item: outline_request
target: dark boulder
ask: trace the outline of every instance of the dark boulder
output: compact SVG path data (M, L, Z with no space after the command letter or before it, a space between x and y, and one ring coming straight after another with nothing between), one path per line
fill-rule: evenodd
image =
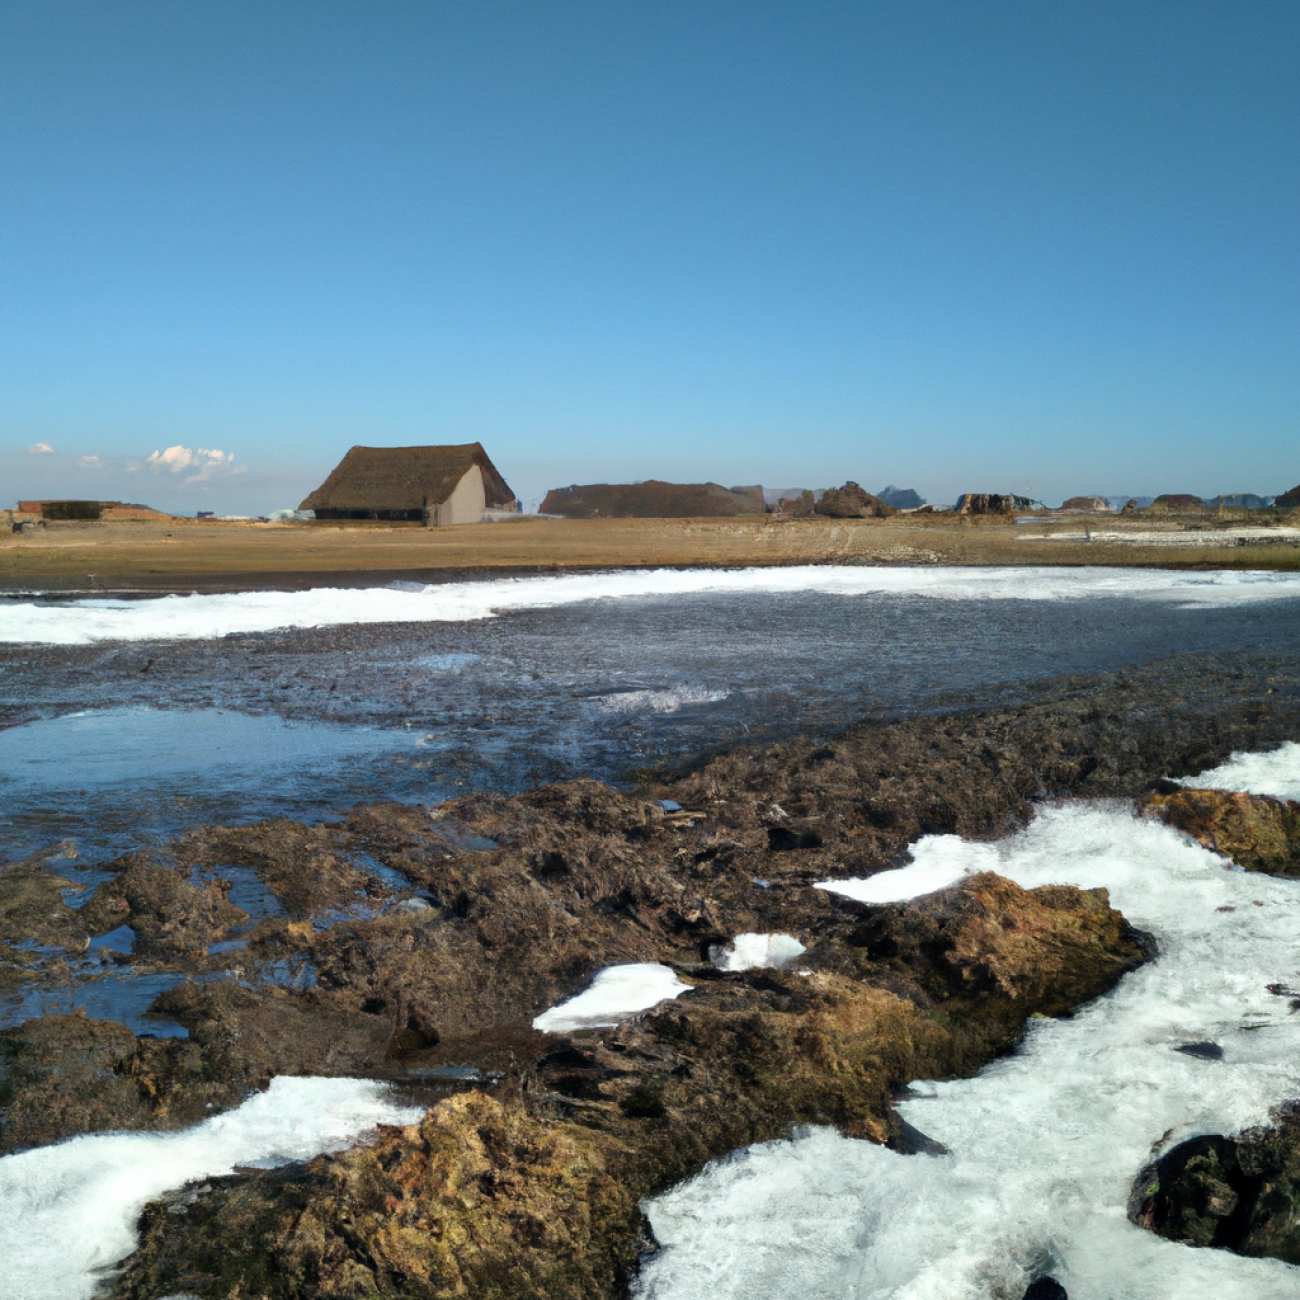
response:
M1280 1113L1275 1127L1249 1130L1235 1138L1219 1135L1198 1136L1180 1144L1139 1175L1130 1204L1130 1216L1139 1224L1167 1238L1194 1246L1224 1248L1243 1255L1270 1257L1300 1265L1300 1119L1294 1106Z
M1297 485L1288 491L1277 497L1274 503L1276 507L1278 507L1290 509L1300 507L1300 485Z
M1025 1292L1023 1300L1068 1300L1068 1293L1062 1284L1050 1277L1041 1277L1032 1282Z

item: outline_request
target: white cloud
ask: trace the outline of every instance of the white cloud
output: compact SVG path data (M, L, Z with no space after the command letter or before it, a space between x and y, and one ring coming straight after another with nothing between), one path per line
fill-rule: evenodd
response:
M44 442L39 442L28 448L28 454L34 455L49 454L55 454L54 449L48 444Z
M83 467L99 469L104 466L98 454L90 454L81 456L79 464Z
M190 483L205 480L219 474L239 473L242 468L234 466L234 453L226 453L218 449L190 449L179 444L160 451L156 450L145 459L148 466L156 472L166 471L176 474L190 471L184 481Z

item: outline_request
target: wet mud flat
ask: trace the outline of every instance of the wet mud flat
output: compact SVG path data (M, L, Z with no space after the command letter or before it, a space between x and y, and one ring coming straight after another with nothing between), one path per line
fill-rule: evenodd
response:
M1300 656L1264 652L1184 658L1036 687L1015 705L852 725L819 736L733 749L620 790L588 779L426 805L368 803L320 826L287 819L192 828L161 847L124 854L80 876L68 844L31 855L0 872L0 941L8 990L68 1000L0 1034L0 1143L11 1152L91 1131L176 1129L238 1105L277 1075L350 1076L391 1081L428 1109L423 1119L349 1155L207 1182L145 1210L140 1250L112 1286L124 1297L168 1294L590 1296L623 1293L649 1240L638 1205L718 1156L810 1122L914 1151L926 1141L899 1118L892 1098L909 1080L968 1074L1015 1045L1030 1015L1065 1016L1151 957L1151 945L1099 893L1057 884L1025 889L986 872L913 904L876 908L812 887L819 881L888 871L923 834L989 841L1025 824L1044 799L1148 796L1158 784L1300 735ZM664 964L692 991L620 1025L549 1035L532 1028L537 1015L581 990L601 968L627 963ZM98 1018L80 996L124 971L134 980L162 979L134 1025ZM725 969L718 956L749 933L791 935L805 949L795 968Z

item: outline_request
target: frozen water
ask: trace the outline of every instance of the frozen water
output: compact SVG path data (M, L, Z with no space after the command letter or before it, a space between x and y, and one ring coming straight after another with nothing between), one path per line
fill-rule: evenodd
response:
M1022 1049L970 1079L917 1083L899 1109L906 1120L949 1149L947 1156L907 1156L823 1130L739 1152L646 1206L663 1250L645 1265L637 1293L646 1300L844 1300L1018 1300L1034 1273L1048 1270L1065 1285L1072 1300L1293 1300L1300 1292L1300 1271L1286 1264L1172 1244L1128 1222L1125 1209L1133 1179L1152 1156L1196 1133L1235 1131L1267 1120L1271 1106L1300 1094L1300 1021L1267 986L1300 978L1300 885L1293 881L1231 871L1225 859L1119 804L1066 805L1044 811L1026 831L996 845L921 840L911 864L878 890L882 900L936 887L966 870L993 869L1027 887L1056 882L1109 890L1113 906L1157 936L1161 956L1068 1020L1032 1022ZM1300 779L1300 746L1274 761L1280 779ZM1224 1058L1210 1061L1176 1050L1188 1042L1214 1042Z
M12 601L0 606L0 641L71 645L107 641L169 640L349 624L460 622L482 619L513 610L550 608L595 600L708 593L784 593L814 591L840 595L905 594L944 600L1063 600L1110 597L1170 603L1186 608L1210 608L1300 597L1300 575L1268 572L1176 572L1148 569L1026 567L794 566L724 570L647 570L510 578L429 586L226 593L125 600L98 598L69 601ZM441 662L430 666L444 672L450 665Z
M613 1026L623 1019L690 990L692 986L682 983L671 969L658 963L633 963L607 967L600 972L585 991L534 1018L533 1027L544 1032L562 1033L580 1029Z
M806 950L803 944L788 934L778 933L773 934L743 933L737 935L730 946L717 955L715 963L718 969L726 971L740 971L756 968L781 968L792 962Z
M146 1201L193 1180L228 1174L238 1165L270 1167L345 1148L374 1125L415 1123L421 1110L395 1105L383 1084L357 1080L282 1077L235 1110L178 1133L88 1135L0 1159L0 1275L6 1300L90 1300L103 1271L134 1249L136 1220Z

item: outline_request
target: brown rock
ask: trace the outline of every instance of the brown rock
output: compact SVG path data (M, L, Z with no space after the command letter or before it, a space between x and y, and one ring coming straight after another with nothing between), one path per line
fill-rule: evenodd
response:
M1144 958L1144 946L1101 895L1063 887L1030 891L985 873L914 906L877 911L827 902L828 930L801 972L754 971L731 975L697 967L695 991L614 1029L539 1040L535 1054L492 1098L474 1092L434 1107L418 1127L388 1132L377 1145L291 1171L222 1183L179 1215L158 1204L145 1212L143 1240L116 1290L133 1300L181 1289L203 1296L347 1297L463 1295L568 1300L621 1294L644 1230L636 1204L732 1148L781 1135L795 1123L831 1123L851 1134L883 1142L896 1127L889 1092L914 1077L969 1072L1015 1041L1028 1014L1061 1012L1104 990Z
M840 488L827 490L813 508L816 514L834 518L886 518L898 512L860 487L857 483L849 481Z
M1171 794L1152 794L1143 803L1144 810L1197 839L1204 846L1228 856L1248 870L1289 877L1300 877L1300 803L1265 796L1217 790L1183 789Z

